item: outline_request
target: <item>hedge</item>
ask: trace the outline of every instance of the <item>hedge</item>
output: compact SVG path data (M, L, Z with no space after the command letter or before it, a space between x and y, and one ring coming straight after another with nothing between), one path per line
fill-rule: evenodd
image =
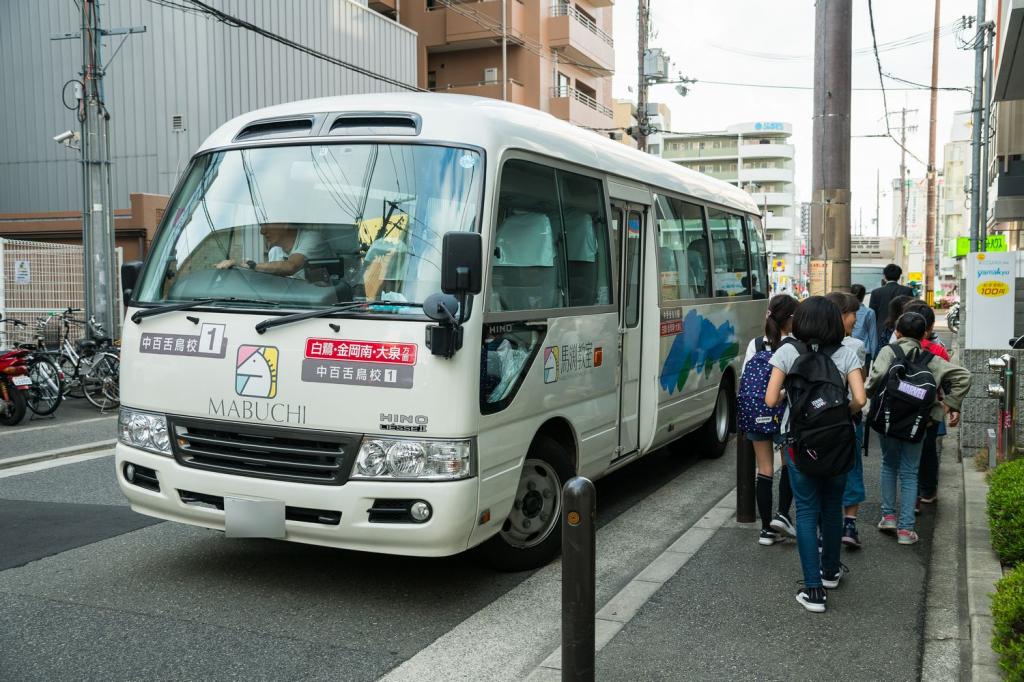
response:
M1005 575L996 585L996 592L992 599L992 609L994 621L993 650L1000 655L1000 664L1008 680L1024 680L1024 564L1021 564Z
M990 475L987 508L993 548L1005 564L1014 565L1024 560L1024 458L998 465Z

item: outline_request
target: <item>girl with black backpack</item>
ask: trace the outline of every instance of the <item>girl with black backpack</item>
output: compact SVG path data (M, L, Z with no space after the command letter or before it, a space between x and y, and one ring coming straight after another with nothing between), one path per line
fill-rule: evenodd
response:
M752 444L757 464L756 487L756 499L762 526L758 538L759 545L770 546L787 537L796 537L796 532L789 515L793 498L787 470L784 465L780 475L778 512L772 516L774 464L774 445L782 445L781 412L778 408L768 408L764 401L771 370L770 360L773 354L791 334L794 314L799 302L787 294L773 296L769 302L763 339L751 339L746 350L737 397L737 416L739 428Z
M784 344L771 358L772 372L766 394L766 404L772 406L788 403L782 429L786 436L787 465L796 505L797 541L805 586L797 593L796 600L810 612L825 612L826 590L837 588L843 572L840 557L843 515L842 500L847 473L854 464L855 444L852 414L860 411L866 402L861 362L854 351L842 344L845 331L839 308L825 297L812 296L798 305L793 320L793 334L797 342ZM822 539L820 556L818 550L819 519Z

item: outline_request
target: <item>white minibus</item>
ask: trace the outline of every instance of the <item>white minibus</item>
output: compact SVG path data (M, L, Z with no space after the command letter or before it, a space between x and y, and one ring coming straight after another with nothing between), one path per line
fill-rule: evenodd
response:
M742 190L635 150L532 109L483 98L433 94L376 94L304 101L266 108L236 118L215 131L195 154L172 195L145 263L127 264L122 272L128 310L122 338L121 399L116 465L119 485L137 513L223 531L229 537L268 537L356 550L422 556L445 556L477 547L495 566L513 570L539 566L557 554L560 542L560 490L573 474L595 479L681 438L707 458L722 455L731 431L742 349L763 328L768 280L759 209Z

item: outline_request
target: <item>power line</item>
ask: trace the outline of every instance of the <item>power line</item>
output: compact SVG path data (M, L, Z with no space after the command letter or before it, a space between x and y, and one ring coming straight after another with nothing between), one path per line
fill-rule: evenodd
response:
M887 133L894 143L918 162L923 164L924 162L915 155L902 143L892 133L889 121L889 110L887 102L887 97L884 79L884 73L880 59L876 34L873 12L873 5L872 0L868 0L869 20L875 59L879 76L880 88L882 93L885 123Z
M414 86L327 54L220 10L200 0L182 0L186 5L170 0L148 0L151 4L188 13L202 14L213 18L231 28L241 28L257 34L267 39L316 58L384 83L410 91L425 91L424 89Z
M697 84L774 89L799 90L813 91L813 86L757 83L745 83L697 79ZM930 90L930 86L915 84L911 87L898 87L894 88L874 87L852 87L852 91L905 91ZM965 87L951 87L936 88L941 91L971 91ZM902 81L903 79L889 76L894 79Z

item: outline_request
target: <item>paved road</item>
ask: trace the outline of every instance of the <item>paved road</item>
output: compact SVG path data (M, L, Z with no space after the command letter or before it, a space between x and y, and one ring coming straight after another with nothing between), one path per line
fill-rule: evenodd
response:
M85 399L69 399L64 401L51 417L35 417L30 413L19 425L11 427L0 427L0 464L6 458L114 439L116 435L117 414L116 410L102 413Z

